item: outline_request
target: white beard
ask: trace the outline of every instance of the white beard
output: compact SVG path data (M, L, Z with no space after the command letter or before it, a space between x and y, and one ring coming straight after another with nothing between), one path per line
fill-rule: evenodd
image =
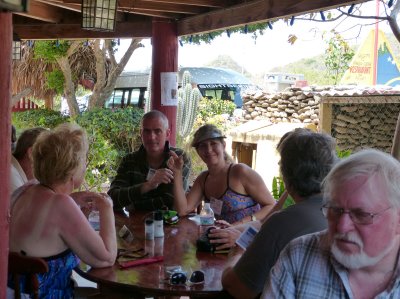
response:
M376 256L372 257L368 256L364 251L364 245L358 235L354 233L348 233L346 234L335 234L333 243L331 247L331 252L336 260L345 267L351 269L358 269L375 265L380 261L392 250L395 245L394 239L391 241L390 245L386 247L383 251ZM344 239L356 243L360 248L360 252L351 254L342 252L338 247L336 243L336 238Z

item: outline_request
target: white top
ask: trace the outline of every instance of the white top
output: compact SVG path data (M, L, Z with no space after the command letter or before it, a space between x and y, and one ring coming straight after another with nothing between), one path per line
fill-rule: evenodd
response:
M11 194L17 189L21 186L25 184L28 180L24 171L18 161L12 154L11 156L11 164L10 185L10 194Z

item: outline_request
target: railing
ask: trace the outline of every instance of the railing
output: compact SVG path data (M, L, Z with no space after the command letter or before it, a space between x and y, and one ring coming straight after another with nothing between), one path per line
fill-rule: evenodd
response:
M12 112L19 112L24 111L37 109L39 108L38 105L31 101L24 98L22 99L12 107Z

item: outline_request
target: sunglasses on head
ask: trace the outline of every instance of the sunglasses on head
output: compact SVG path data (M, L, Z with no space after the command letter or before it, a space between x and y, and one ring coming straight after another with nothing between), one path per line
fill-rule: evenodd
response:
M187 277L185 273L181 272L174 272L170 277L170 284L173 285L185 285L187 281ZM204 283L204 272L203 272L199 270L198 271L194 271L191 275L189 280L189 284L197 284Z

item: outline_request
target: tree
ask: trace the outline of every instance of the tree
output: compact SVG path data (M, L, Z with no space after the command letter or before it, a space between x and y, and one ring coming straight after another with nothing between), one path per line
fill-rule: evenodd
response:
M294 21L294 19L298 20L302 20L318 22L330 22L337 21L349 17L361 19L366 20L374 20L380 22L387 21L391 29L393 34L400 44L400 29L397 18L400 10L400 1L388 0L387 2L383 0L376 0L380 2L383 7L383 15L378 16L374 15L364 15L362 11L363 3L357 4L353 4L347 7L347 9L342 8L338 8L333 10L327 11L326 13L320 12L319 14L313 13L308 14L294 18L290 18L286 19L286 22L290 23ZM289 37L294 41L296 40L296 36Z
M327 49L325 51L325 65L327 68L328 73L333 81L333 84L336 85L344 73L348 68L351 61L354 55L354 51L342 37L341 35L333 30L331 38L327 41L328 45Z
M94 45L94 51L96 59L96 68L97 80L94 86L93 93L89 100L89 109L96 107L104 107L105 102L111 95L115 86L117 78L122 72L134 51L138 48L143 46L141 43L141 39L137 39L133 38L127 50L121 59L119 63L117 63L114 55L115 51L113 40L104 40L103 45L101 45L100 40L95 40ZM108 73L106 68L108 64Z
M79 76L73 72L73 56L83 47L91 47L93 51L93 59L96 76L93 89L93 93L89 100L88 110L97 107L103 107L106 100L110 97L115 85L117 79L126 65L135 49L142 46L141 39L132 39L132 42L118 64L114 56L115 50L115 43L111 40L105 40L102 42L99 40L95 40L85 45L80 41L40 41L35 43L34 51L36 59L42 59L49 63L54 63L60 68L52 71L48 78L51 83L49 87L55 89L59 92L63 92L65 98L66 98L71 116L79 115L79 107L75 96L76 88L79 80ZM61 71L62 76L56 75ZM62 86L60 91L60 83Z

